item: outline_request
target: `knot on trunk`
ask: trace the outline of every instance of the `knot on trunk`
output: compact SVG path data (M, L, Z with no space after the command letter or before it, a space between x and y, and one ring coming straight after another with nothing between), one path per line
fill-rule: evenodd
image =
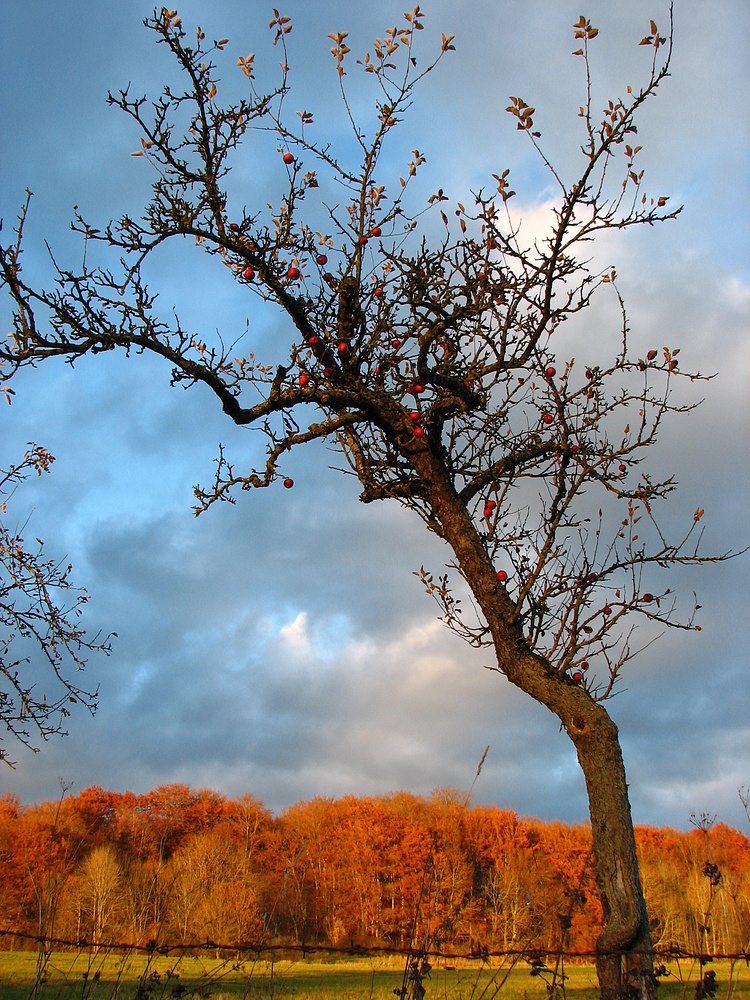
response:
M574 716L568 723L566 728L571 737L579 737L585 735L589 730L589 725L583 717L579 715L580 716Z

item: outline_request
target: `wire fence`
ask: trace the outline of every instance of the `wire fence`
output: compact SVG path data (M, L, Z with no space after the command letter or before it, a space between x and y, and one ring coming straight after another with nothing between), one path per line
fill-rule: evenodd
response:
M706 963L717 961L745 962L750 968L750 949L731 952L693 951L677 945L647 949L614 950L542 949L532 946L497 948L479 946L466 950L428 944L423 947L394 945L389 943L380 943L335 945L292 942L222 942L209 939L182 941L154 941L140 942L82 938L76 939L34 934L0 927L0 941L8 938L48 950L54 948L116 952L169 955L198 952L254 956L289 956L312 957L316 955L347 958L367 956L400 957L405 958L417 954L451 960L484 961L495 959L526 959L533 962L541 958L562 956L565 960L594 961L597 957L649 955L656 961L683 959Z
M576 949L544 950L534 946L495 948L476 945L466 950L436 943L427 936L421 945L399 946L388 943L315 944L291 941L115 940L36 934L7 927L0 930L0 992L2 1000L184 1000L212 997L216 1000L244 1000L266 997L366 1000L424 1000L432 996L455 1000L573 1000L596 990L598 976L593 963L607 955L621 955L620 971L628 994L653 995L645 986L643 955L650 956L656 981L669 983L670 996L680 1000L746 1000L750 995L750 945L747 951L700 953L676 947L603 953Z

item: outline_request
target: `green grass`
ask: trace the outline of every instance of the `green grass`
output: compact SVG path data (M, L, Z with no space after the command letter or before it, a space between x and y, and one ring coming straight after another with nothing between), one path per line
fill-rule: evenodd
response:
M271 963L266 961L237 963L209 958L126 955L59 952L51 955L46 970L46 980L37 992L38 1000L155 1000L187 1000L211 997L216 1000L254 1000L258 998L297 998L303 1000L386 1000L402 983L403 963L398 957L322 960L313 958ZM489 967L465 962L448 969L437 959L429 979L425 981L428 998L459 1000L491 1000L506 973L495 964ZM0 1000L28 1000L31 994L37 959L33 952L0 952ZM548 1000L547 987L542 977L531 977L527 963L519 963L497 995L506 1000ZM669 966L672 975L661 983L660 1000L693 1000L698 971L697 965L687 961ZM594 968L588 965L567 966L566 995L571 1000L595 1000L598 993ZM735 968L736 984L731 994L732 1000L750 1000L750 971L743 965ZM718 982L717 1000L728 998L730 966L726 961L714 963Z

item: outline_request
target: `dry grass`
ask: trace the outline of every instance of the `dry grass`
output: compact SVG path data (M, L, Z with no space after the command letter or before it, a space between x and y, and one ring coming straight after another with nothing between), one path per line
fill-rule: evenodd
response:
M264 960L240 962L203 957L175 957L62 952L51 955L46 971L46 980L37 991L37 1000L189 1000L194 997L233 1000L261 998L296 998L303 1000L391 1000L403 979L403 960L397 957L324 960L318 958L270 963ZM489 1000L496 995L508 1000L548 1000L547 985L542 977L531 977L528 964L520 962L500 989L506 973L496 965L463 962L448 968L438 961L425 983L428 997L456 1000ZM0 952L0 999L5 1000L30 1000L37 958L32 952ZM661 982L660 997L664 1000L693 1000L699 972L696 962L669 965L670 976ZM718 985L717 1000L750 1000L750 973L743 963L731 970L728 962L715 963ZM595 1000L598 994L595 972L589 964L566 967L565 995L570 1000Z

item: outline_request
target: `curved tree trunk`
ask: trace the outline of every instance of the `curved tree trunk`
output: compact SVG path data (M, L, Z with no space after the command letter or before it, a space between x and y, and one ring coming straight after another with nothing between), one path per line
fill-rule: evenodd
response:
M603 1000L622 1000L626 997L655 998L657 986L653 971L652 945L648 916L640 879L626 777L617 727L601 704L597 703L584 691L555 672L537 656L528 653L519 657L517 663L502 668L509 680L547 707L560 719L573 743L585 778L592 829L595 877L603 912L604 928L597 942L596 968ZM505 642L498 662L507 664L507 646Z
M603 910L604 928L598 940L596 965L602 996L606 1000L625 996L656 997L656 989L649 922L640 879L625 771L616 725L600 705L593 704L590 720L584 716L568 724L568 731L575 744L579 762L585 776L592 827L596 879ZM574 723L583 721L580 733Z
M587 693L555 672L535 655L526 653L511 667L502 669L511 682L545 705L560 719L573 743L585 778L592 829L595 877L603 912L604 928L597 942L596 967L603 1000L621 1000L626 997L655 998L657 986L653 971L652 945L648 916L640 879L626 777L617 727L601 704L596 703ZM503 642L503 655L498 657L500 663L507 662L507 644Z
M597 943L596 966L603 1000L622 1000L636 995L649 1000L657 997L649 923L640 880L625 771L617 728L604 707L579 686L553 668L547 660L530 649L516 624L513 604L495 572L473 522L442 471L431 462L420 469L433 509L440 519L439 531L454 551L460 569L483 612L491 634L499 669L510 681L541 704L545 705L562 723L575 746L586 784L593 838L595 876L603 910L604 927Z

